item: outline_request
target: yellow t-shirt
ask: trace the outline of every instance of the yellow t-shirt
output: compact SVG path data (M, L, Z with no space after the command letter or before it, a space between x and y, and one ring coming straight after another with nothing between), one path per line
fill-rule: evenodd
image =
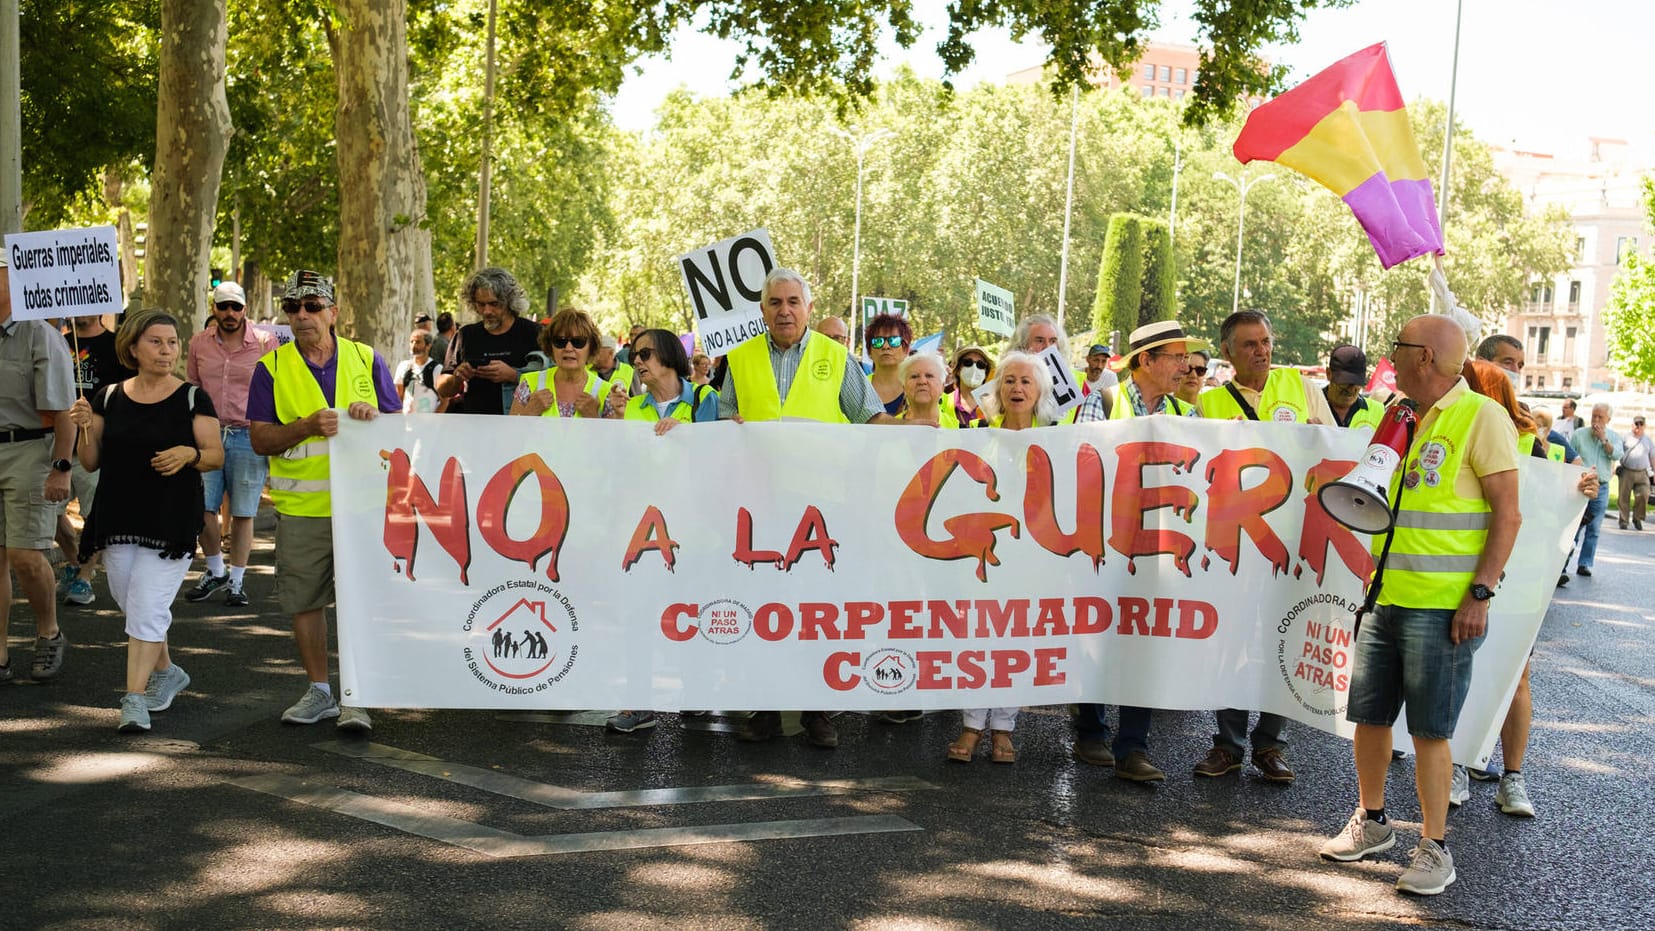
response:
M1512 421L1502 408L1495 404L1482 406L1475 415L1468 440L1468 454L1462 458L1459 472L1455 477L1454 491L1459 497L1471 500L1484 500L1480 477L1516 469L1518 464L1517 433ZM1471 389L1462 376L1454 386L1422 416L1415 435L1424 435L1442 410L1451 406Z

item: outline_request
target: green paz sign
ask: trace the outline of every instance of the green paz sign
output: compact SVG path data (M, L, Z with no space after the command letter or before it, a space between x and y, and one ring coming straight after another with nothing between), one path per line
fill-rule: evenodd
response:
M863 296L862 301L864 323L881 314L889 314L900 317L905 318L910 304L907 300L879 297Z

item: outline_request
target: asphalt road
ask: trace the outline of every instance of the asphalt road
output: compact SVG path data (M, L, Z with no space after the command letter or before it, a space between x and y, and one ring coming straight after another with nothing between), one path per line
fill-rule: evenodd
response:
M1594 576L1560 590L1541 633L1533 676L1537 712L1526 773L1539 816L1511 819L1493 807L1494 785L1474 783L1472 800L1449 820L1460 881L1436 899L1407 899L1391 889L1418 829L1410 760L1394 763L1390 809L1404 839L1380 860L1341 866L1318 861L1315 848L1349 816L1356 790L1348 743L1293 725L1289 755L1300 779L1286 788L1243 775L1198 782L1189 769L1208 747L1208 714L1158 713L1152 755L1170 774L1161 787L1132 785L1070 759L1068 719L1060 708L1025 712L1018 728L1022 759L1013 766L942 762L959 720L945 713L899 727L841 715L842 747L829 753L792 739L751 747L697 728L719 719L666 716L656 730L623 737L580 722L463 711L377 711L372 739L348 738L329 725L284 727L277 716L304 688L285 619L274 614L265 534L249 581L252 609L178 603L172 650L195 682L145 737L114 731L125 657L121 620L101 579L95 606L62 610L73 648L60 681L0 687L0 928L648 928L904 929L1100 927L1144 928L1526 928L1653 927L1655 836L1648 828L1655 787L1647 742L1655 724L1654 533L1619 532L1609 517ZM8 615L14 662L26 671L33 623L21 602Z

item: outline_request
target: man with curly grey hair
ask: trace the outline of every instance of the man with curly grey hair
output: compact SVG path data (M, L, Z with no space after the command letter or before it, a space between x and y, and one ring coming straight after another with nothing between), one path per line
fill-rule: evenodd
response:
M438 389L439 396L452 399L447 410L457 413L504 415L509 408L511 396L522 372L529 369L529 356L537 350L539 325L523 316L529 308L528 296L511 273L500 267L488 267L471 274L460 291L461 301L477 312L481 321L461 327L449 347Z

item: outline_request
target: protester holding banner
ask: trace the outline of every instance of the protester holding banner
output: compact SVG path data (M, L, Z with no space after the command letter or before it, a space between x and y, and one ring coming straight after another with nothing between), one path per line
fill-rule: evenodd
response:
M1206 388L1206 376L1209 368L1210 356L1206 351L1194 350L1189 353L1189 363L1185 373L1179 380L1175 396L1181 401L1192 406L1197 404L1201 393Z
M1128 370L1129 376L1121 381L1112 404L1107 404L1105 392L1089 394L1076 409L1076 424L1160 414L1189 417L1199 416L1194 405L1181 402L1176 397L1177 388L1190 367L1191 352L1205 352L1207 342L1189 338L1174 320L1143 325L1132 332L1126 354L1112 365L1117 371ZM1151 762L1147 753L1152 709L1122 705L1119 710L1119 732L1111 745L1111 733L1102 703L1079 703L1074 718L1075 737L1072 753L1077 761L1097 766L1113 766L1117 777L1143 783L1163 782L1165 773Z
M912 344L912 332L908 322L901 317L889 314L880 314L869 320L864 332L865 345L874 366L869 379L886 412L894 416L903 410L905 386L898 369L902 361L910 355Z
M763 421L790 417L832 423L898 423L886 413L860 367L843 345L809 328L814 305L808 282L793 270L777 266L766 275L759 300L767 332L743 341L726 355L727 370L719 386L720 419ZM767 741L783 734L780 711L755 712L736 736L747 742ZM808 740L818 747L835 748L838 742L837 730L824 712L804 712L800 718Z
M898 375L904 386L904 406L896 418L904 423L956 429L960 426L952 405L944 395L943 389L946 373L942 357L930 352L919 352L907 357L898 365Z
M294 340L263 357L253 375L247 408L253 452L271 457L269 491L278 513L275 553L279 605L293 617L294 637L309 684L304 696L281 715L285 723L308 724L335 717L341 729L367 732L373 726L366 710L338 705L329 684L326 606L334 600L334 555L332 542L329 439L339 432L339 407L353 420L371 420L381 413L401 412L390 368L373 348L335 335L337 316L333 280L314 271L300 270L289 279L280 305L294 332Z
M718 419L717 393L708 387L694 384L690 379L691 369L682 344L676 336L662 328L635 332L629 345L631 359L643 391L627 400L624 416L627 420L653 423L656 435L663 435L681 423L712 422ZM656 727L657 717L653 710L622 710L606 719L606 728L620 734Z
M129 315L116 340L122 363L138 373L133 377L76 400L69 413L80 433L78 455L85 469L100 472L101 481L81 543L83 555L102 551L111 593L125 613L128 641L124 696L121 701L118 730L131 733L151 730L151 713L166 710L191 679L170 657L167 641L172 617L170 606L189 567L203 523L201 473L222 467L224 452L212 400L205 391L172 375L180 348L176 319L156 309Z
M1359 346L1343 344L1334 348L1330 354L1327 367L1328 381L1322 392L1332 418L1331 424L1342 427L1375 429L1383 416L1384 406L1377 401L1361 396L1361 389L1369 380L1367 356Z
M1454 860L1444 843L1452 769L1450 742L1471 682L1473 658L1486 633L1489 609L1520 526L1516 429L1496 403L1472 391L1460 373L1467 349L1466 333L1447 315L1423 315L1405 323L1390 352L1399 388L1419 410L1419 422L1388 493L1398 518L1389 538L1377 535L1373 545L1380 556L1367 601L1377 607L1360 618L1346 716L1356 727L1353 746L1361 799L1344 830L1321 846L1321 857L1352 862L1395 846L1395 831L1385 815L1386 780L1394 721L1404 706L1416 754L1416 779L1423 833L1396 888L1422 896L1440 893L1456 879Z
M600 340L600 333L595 323L582 311L566 307L553 316L541 330L539 336L540 349L552 363L552 369L527 372L521 376L509 412L513 415L595 418L621 416L626 402L626 388L607 383L589 368L591 360Z
M1578 549L1579 556L1576 566L1576 575L1590 578L1607 503L1612 472L1625 453L1623 439L1609 426L1613 412L1607 403L1599 402L1592 407L1590 424L1573 432L1571 439L1583 463L1596 471L1599 482L1598 492L1589 503L1576 535L1575 545ZM1558 583L1559 587L1567 582L1567 559Z
M37 634L30 678L41 681L55 678L61 669L68 641L58 626L52 571L45 552L52 546L57 510L71 492L70 472L75 430L65 413L75 399L73 367L65 341L48 323L40 320L16 320L13 316L7 256L0 250L0 605L12 605L11 570L15 571L34 616ZM0 683L14 678L9 659L9 637L0 636Z
M948 398L952 405L957 423L962 427L985 427L989 424L987 416L981 409L974 392L993 376L995 367L993 358L982 348L975 346L965 346L956 351L951 365L952 387L949 391Z
M104 327L102 316L89 315L70 318L73 334L67 335L75 367L76 393L83 398L107 386L136 374L120 363L115 347L115 335ZM65 513L58 513L56 539L65 561L58 582L59 601L82 606L92 604L95 598L91 585L97 562L96 558L83 564L79 558L79 538ZM96 494L97 476L86 471L75 456L71 473L71 499L79 502L80 515L83 522L89 513Z
M200 602L221 588L227 589L224 602L227 607L243 607L251 603L243 584L252 549L254 524L268 472L267 460L253 451L246 411L252 378L261 357L278 346L276 337L246 324L246 294L238 283L225 281L215 289L212 317L218 327L197 334L190 339L186 375L188 381L204 389L212 401L221 426L224 467L203 474L204 521L200 541L206 564L197 583L183 595L188 602ZM231 518L228 566L223 553L220 508L228 497Z
M447 412L495 415L507 412L522 372L530 370L530 355L536 350L539 325L523 316L529 309L529 297L511 273L500 267L487 267L472 274L461 289L462 300L479 314L481 321L460 327L443 362L444 374L438 383L439 395L450 400Z

